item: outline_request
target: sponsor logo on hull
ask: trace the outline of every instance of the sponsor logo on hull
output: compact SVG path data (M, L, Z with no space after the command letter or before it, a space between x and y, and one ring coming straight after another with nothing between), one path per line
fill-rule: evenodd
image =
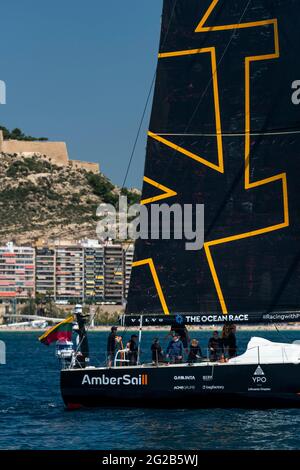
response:
M213 380L213 376L211 375L207 375L202 377L203 379L203 381L212 381Z
M193 381L195 380L195 376L174 376L174 380L193 380Z
M184 385L179 385L181 386L177 385L179 386L175 386L174 385L173 390L195 390L196 388L197 387L190 385L192 386Z
M148 385L148 374L140 374L137 376L132 376L128 374L125 374L121 376L116 377L112 376L113 377L108 377L107 375L103 374L99 376L90 376L89 374L85 374L82 380L82 385L96 386L117 385L123 385L143 386Z
M264 386L267 382L267 378L265 375L265 373L260 365L258 365L253 374L252 379L253 382L256 387L250 387L249 386L248 391L257 391L264 392L269 391L272 389Z
M254 376L263 376L265 375L260 365L258 365L254 373Z
M223 390L225 389L224 385L203 385L202 388L203 390L216 391Z

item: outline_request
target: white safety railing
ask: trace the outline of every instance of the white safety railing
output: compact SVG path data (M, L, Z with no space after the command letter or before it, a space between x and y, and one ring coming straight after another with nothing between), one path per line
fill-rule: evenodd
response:
M127 349L122 349L117 351L115 355L114 362L114 367L117 367L117 363L128 363L130 362L129 359L126 359L127 355L129 351L129 349L125 348ZM123 358L122 356L123 354Z

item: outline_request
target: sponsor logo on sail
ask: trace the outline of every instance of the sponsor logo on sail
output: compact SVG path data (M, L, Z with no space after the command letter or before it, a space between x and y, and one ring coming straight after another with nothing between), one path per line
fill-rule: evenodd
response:
M125 374L121 376L115 377L114 376L110 377L104 374L100 376L92 376L85 374L82 380L82 385L98 386L115 385L120 385L143 386L148 385L148 374L140 374L137 376L132 376L128 374Z
M185 318L187 324L200 323L214 323L231 322L238 323L242 322L246 322L250 319L248 314L229 314L223 315L213 314L211 315L186 315Z

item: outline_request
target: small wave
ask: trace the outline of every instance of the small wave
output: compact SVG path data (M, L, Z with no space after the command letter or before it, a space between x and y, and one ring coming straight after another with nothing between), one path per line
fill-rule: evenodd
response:
M16 411L16 408L12 406L7 408L1 409L0 408L0 413L4 414L9 413Z

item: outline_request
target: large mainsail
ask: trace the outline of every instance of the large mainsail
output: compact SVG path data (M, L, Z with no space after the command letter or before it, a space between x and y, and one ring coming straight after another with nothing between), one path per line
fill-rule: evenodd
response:
M212 312L225 315L246 313L243 321L300 320L300 291L300 107L292 96L300 79L299 30L300 0L164 0L161 35L156 82L148 139L142 199L146 207L159 202L167 204L205 204L205 242L202 250L186 251L184 240L137 240L127 306L127 314L154 313L192 313L204 318ZM289 310L285 316L277 313Z

